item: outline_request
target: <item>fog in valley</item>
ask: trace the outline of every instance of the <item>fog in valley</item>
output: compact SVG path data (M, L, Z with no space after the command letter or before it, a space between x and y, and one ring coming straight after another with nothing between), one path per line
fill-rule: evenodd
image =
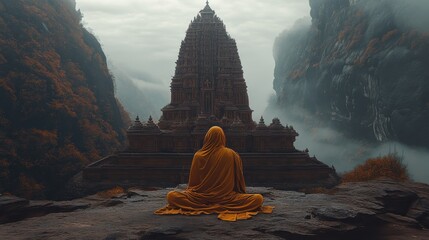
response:
M311 126L310 121L311 116L304 111L300 111L297 117L293 117L274 107L268 108L264 114L265 122L268 125L274 117L278 117L281 121L283 125L292 125L299 134L295 143L295 147L300 150L308 149L310 156L315 156L321 161L330 166L334 166L339 174L352 170L356 166L363 163L367 159L392 154L396 154L402 158L402 162L407 166L410 175L413 180L421 182L429 183L429 176L427 172L429 168L429 150L421 148L407 146L396 142L383 142L385 143L373 142L369 143L348 138L343 134L336 130L328 127L317 127ZM307 125L306 119L309 120Z
M362 163L367 159L394 153L401 157L403 162L408 168L410 175L414 180L429 183L429 176L427 172L429 168L429 149L408 146L394 141L378 142L370 142L351 139L335 129L323 126L314 126L314 115L296 107L285 111L276 107L276 97L273 93L270 106L265 112L266 123L274 117L279 117L284 124L293 125L300 135L297 139L295 146L299 149L309 148L310 155L314 155L320 160L329 165L333 165L339 173L351 170L355 166ZM367 16L368 24L365 38L381 34L387 24L395 24L401 31L416 30L423 33L429 32L429 2L421 0L402 1L398 0L358 1L354 3L364 11ZM297 51L296 46L302 42L306 42L311 30L311 17L302 17L296 21L291 28L286 28L277 38L273 50L273 55L275 59L286 55L285 65L292 65L299 61L299 57L302 53ZM316 6L324 1L314 1Z

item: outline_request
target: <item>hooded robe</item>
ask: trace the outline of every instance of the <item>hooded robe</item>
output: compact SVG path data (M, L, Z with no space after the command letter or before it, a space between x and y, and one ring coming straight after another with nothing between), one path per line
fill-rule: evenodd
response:
M227 221L235 221L241 219L248 219L259 212L268 213L272 212L273 207L262 206L263 198L260 194L246 194L241 158L235 151L226 147L226 140L224 132L220 127L214 126L206 134L204 140L203 147L194 154L190 171L188 186L184 192L172 191L167 194L168 205L156 211L155 214L163 215L170 214L176 214L193 215L217 213L219 219Z

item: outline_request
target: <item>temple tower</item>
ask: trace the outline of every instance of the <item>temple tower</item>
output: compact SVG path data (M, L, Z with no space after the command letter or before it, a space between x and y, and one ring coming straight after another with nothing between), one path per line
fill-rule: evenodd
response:
M171 102L161 110L163 114L158 125L162 129L167 130L185 122L193 127L198 118L204 117L216 122L221 120L225 124L231 124L238 119L245 125L246 129L254 129L255 125L252 119L252 111L249 106L247 87L243 75L242 67L235 40L227 32L225 26L221 19L217 17L207 2L205 6L191 22L181 45L174 75L171 82Z

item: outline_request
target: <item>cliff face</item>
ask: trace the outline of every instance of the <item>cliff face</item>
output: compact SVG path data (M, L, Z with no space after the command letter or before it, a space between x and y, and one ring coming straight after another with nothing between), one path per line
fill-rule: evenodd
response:
M125 128L129 119L114 95L114 85L106 64L106 58L97 39L80 25L81 14L75 10L75 0L0 0L0 192L7 191L26 196L51 196L70 177L80 170L87 164L121 147L125 140Z
M429 146L427 139L429 132L429 70L429 18L426 14L429 6L425 1L414 0L410 1L390 0L310 0L312 24L301 24L292 30L281 34L277 39L274 48L274 53L276 62L274 88L277 94L277 104L289 114L296 115L303 110L319 123L335 126L355 137L380 141L395 140L412 145Z

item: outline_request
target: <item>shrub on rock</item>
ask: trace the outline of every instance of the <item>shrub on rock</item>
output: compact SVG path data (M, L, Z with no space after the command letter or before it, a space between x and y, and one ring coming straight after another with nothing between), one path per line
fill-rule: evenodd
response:
M342 177L342 182L356 182L367 181L383 177L392 179L398 181L406 181L410 179L407 169L406 165L402 164L402 159L396 154L388 154L388 155L380 157L368 159L365 163L361 164L351 171L346 173Z

